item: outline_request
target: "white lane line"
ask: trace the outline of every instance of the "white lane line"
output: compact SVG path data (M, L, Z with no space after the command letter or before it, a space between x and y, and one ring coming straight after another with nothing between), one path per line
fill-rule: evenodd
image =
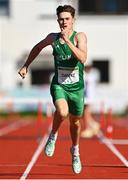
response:
M118 150L112 143L111 140L107 139L103 134L104 133L100 132L99 133L97 136L101 142L105 144L116 156L121 160L119 161L122 161L125 166L128 167L128 161L127 160Z
M50 129L51 131L51 123L48 131L48 132L42 139L40 142L40 143L32 157L26 169L20 179L21 180L25 180L27 177L32 168L36 162L39 156L44 148L45 145L47 141L49 134Z
M114 139L110 140L112 142L112 144L123 145L127 145L128 143L128 139Z
M23 122L18 120L18 121L12 123L8 125L7 126L0 129L0 137L9 133L16 130L29 124L31 123L29 122Z

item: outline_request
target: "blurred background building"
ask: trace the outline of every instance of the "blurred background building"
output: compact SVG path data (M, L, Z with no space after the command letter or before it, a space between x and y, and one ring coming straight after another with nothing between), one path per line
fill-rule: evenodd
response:
M112 106L114 111L124 111L128 104L128 54L128 0L0 0L0 86L1 96L6 94L16 96L29 96L40 95L38 91L37 95L35 92L40 89L41 94L45 88L44 97L49 90L49 84L51 75L54 71L53 62L52 51L51 47L48 47L43 51L40 54L31 66L30 66L28 74L25 80L22 80L17 73L19 69L23 64L28 54L33 46L44 38L48 33L60 31L56 19L56 7L59 5L70 4L74 6L77 13L76 18L75 29L78 31L84 31L88 38L88 64L90 61L99 72L100 78L96 91L98 101L104 101L107 106ZM97 106L95 106L96 111ZM47 94L48 98L49 94Z

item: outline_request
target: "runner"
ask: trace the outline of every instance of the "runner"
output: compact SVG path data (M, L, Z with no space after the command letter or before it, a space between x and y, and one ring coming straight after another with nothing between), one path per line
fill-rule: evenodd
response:
M87 40L86 36L84 32L78 32L74 31L73 27L75 18L75 10L72 6L68 5L60 6L56 9L57 16L57 20L60 28L60 32L56 33L51 33L47 35L47 37L34 46L29 55L25 63L19 72L22 78L25 78L28 68L28 67L38 55L42 49L49 45L53 46L53 52L55 68L55 74L52 80L50 89L53 100L56 110L54 116L52 130L49 137L45 147L45 152L47 156L52 156L54 153L56 140L57 138L58 130L61 124L65 119L69 118L70 124L70 130L72 142L71 150L72 160L72 168L75 173L81 173L82 168L79 151L80 124L80 120L83 114L84 104L84 85L83 76L84 64L86 60L87 54Z

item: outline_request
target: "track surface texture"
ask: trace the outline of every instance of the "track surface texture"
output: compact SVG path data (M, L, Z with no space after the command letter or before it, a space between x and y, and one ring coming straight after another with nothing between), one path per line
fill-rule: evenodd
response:
M0 121L0 179L128 179L128 161L127 163L128 155L128 150L127 146L128 142L128 122L126 117L125 119L119 118L113 120L113 139L111 140L106 138L106 134L102 132L98 135L90 139L80 139L80 152L83 169L81 173L77 175L73 173L71 163L71 157L70 150L71 142L69 130L69 125L68 121L65 121L60 128L58 137L56 145L55 153L53 157L46 157L43 150L49 133L52 121L52 118L44 118L41 123L37 121L36 118L19 118L13 120L11 119Z

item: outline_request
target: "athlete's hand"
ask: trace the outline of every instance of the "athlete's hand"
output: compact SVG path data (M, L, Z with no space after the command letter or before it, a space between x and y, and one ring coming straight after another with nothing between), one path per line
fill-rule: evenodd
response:
M61 28L61 36L62 38L65 42L69 41L69 31L67 29Z
M18 74L23 78L21 79L24 79L27 73L27 71L28 71L26 66L24 66L19 70Z

